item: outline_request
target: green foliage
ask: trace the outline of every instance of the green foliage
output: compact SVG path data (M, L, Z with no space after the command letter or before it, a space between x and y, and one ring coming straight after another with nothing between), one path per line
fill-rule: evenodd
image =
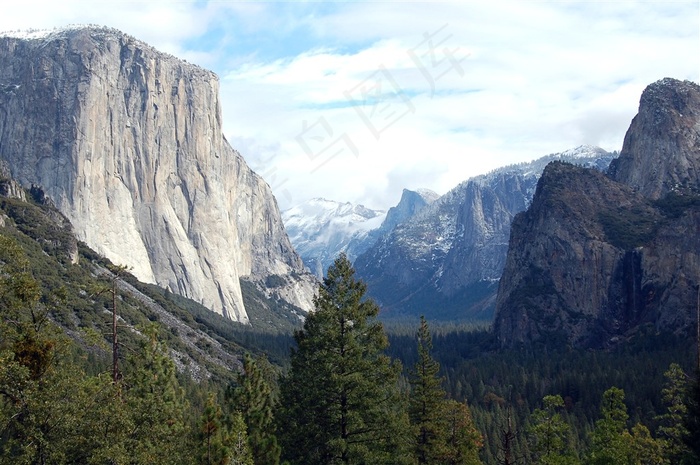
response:
M128 439L129 449L135 463L155 463L163 456L172 457L175 464L175 457L186 457L184 447L189 434L187 425L185 421L187 408L184 392L176 379L174 362L170 357L166 347L157 340L156 327L150 327L147 332L148 338L142 345L141 349L129 358L131 375L125 378L126 389L125 398L127 407L132 413L133 428Z
M659 424L658 431L659 437L664 440L665 454L674 464L686 463L690 451L683 441L689 432L683 423L688 413L688 408L686 404L686 397L689 384L688 378L678 363L672 363L665 374L667 382L662 391L662 400L667 409L665 413L656 417Z
M615 210L601 212L599 218L608 241L617 247L627 250L644 245L650 241L655 235L660 224L660 220L657 216L652 208L635 208L629 209L620 207Z
M229 431L230 429L230 456L228 464L233 465L252 465L254 464L252 455L249 448L249 443L244 420L242 415L235 411L230 418Z
M687 414L685 415L684 426L687 432L684 437L684 441L686 445L690 450L691 454L688 458L688 463L695 464L700 464L700 372L698 372L688 388L686 398Z
M410 391L408 409L409 418L413 431L413 453L418 464L469 464L480 463L478 456L478 449L481 443L481 438L471 422L471 415L466 404L446 399L446 394L442 386L444 378L439 376L440 364L431 356L432 338L425 318L421 317L419 330L416 335L418 352L418 360L409 374Z
M238 387L233 390L231 400L235 410L239 410L247 427L249 446L255 465L275 465L279 463L281 451L275 432L273 409L275 405L275 400L273 390L263 370L250 354L246 354L243 361L243 373L238 376ZM259 364L265 366L265 359Z
M507 417L522 428L512 428L512 458L525 460L534 452L536 463L571 463L576 455L588 457L590 463L654 464L699 464L700 388L684 376L681 366L690 366L686 339L640 330L638 336L607 352L581 352L551 345L520 351L497 351L487 330L445 325L419 331L418 351L413 329L395 323L390 347L376 316L376 306L363 299L364 287L353 280L351 266L341 260L321 287L317 307L298 336L291 369L285 380L279 418L286 457L296 463L410 463L411 432L408 428L408 396L399 391L398 365L389 361L394 357L415 368L403 387L413 386L413 426L423 420L414 413L422 395L443 419L434 423L431 463L477 463L482 434L485 439L481 453L484 463L496 463ZM274 375L262 358L244 360L244 376L209 367L214 376L208 380L178 379L167 344L179 351L190 350L179 338L191 330L163 331L163 319L128 292L118 292L120 323L135 329L150 325L161 328L162 340L143 337L143 330L120 330L121 353L132 355L122 363L122 380L112 383L104 341L110 334L111 294L99 291L112 282L93 277L113 264L79 243L80 263L72 266L69 254L71 240L60 218L42 205L9 200L0 203L6 217L0 236L0 463L213 463L278 464L279 449L269 415L276 400ZM195 331L205 332L236 356L248 349L257 355L270 351L272 362L287 365L286 353L294 339L286 332L302 321L267 299L253 283L244 283L257 326L252 329L223 318L196 303L139 281L127 274L122 277ZM631 418L613 429L615 415L596 409L601 391L612 384L625 390L627 401L610 411L623 411ZM696 207L695 199L665 198L653 205L667 217L682 215ZM221 407L215 398L233 378L238 381L239 394ZM533 282L526 297L537 299L547 282ZM558 399L531 413L543 395ZM662 374L672 361L681 363L668 369L666 386L662 386ZM524 434L549 439L524 442ZM208 436L211 454L201 455Z
M381 324L375 320L379 309L372 301L364 299L365 285L353 279L354 271L346 257L342 254L328 270L315 301L315 311L308 315L303 329L295 334L298 348L291 353L291 371L281 382L281 401L280 428L284 457L293 464L398 464L411 461L406 450L407 421L403 408L404 402L398 389L399 365L393 362L383 353L388 343Z
M535 462L544 465L559 465L575 463L575 458L569 447L570 426L562 416L561 411L564 407L564 399L559 395L548 395L543 398L543 409L537 409L532 413L528 430L532 445L531 449Z
M655 201L654 205L661 210L664 215L674 219L679 218L689 210L700 208L700 195L689 193L682 194L677 192L672 192Z
M611 384L624 389L632 420L647 425L654 434L658 435L656 416L666 410L660 395L665 383L664 373L673 361L686 368L694 365L694 355L688 349L687 336L643 330L614 349L603 351L582 351L564 347L554 349L548 346L534 347L521 350L502 350L493 344L493 337L489 332L471 328L438 326L434 331L431 323L433 348L432 355L440 363L445 389L450 397L468 404L476 427L485 437L484 446L479 453L484 463L498 463L499 435L506 423L506 412L511 411L517 437L514 445L516 457L527 458L530 453L526 436L530 414L536 407L540 407L543 396L560 394L565 404L561 414L571 426L569 449L581 457L589 445L589 432L598 416L601 395ZM407 366L413 366L417 362L416 338L405 335L407 331L401 326L399 335L390 335L389 355L399 359Z
M444 418L446 424L445 447L439 463L446 465L479 465L482 463L479 457L479 451L483 444L483 437L474 425L469 408L465 403L460 402L450 399L445 402L443 406Z
M442 406L446 395L441 385L443 380L438 376L439 368L439 363L434 360L430 353L432 349L432 338L425 318L421 317L419 329L416 335L418 343L418 361L409 374L409 380L411 387L408 412L410 421L414 431L414 451L418 464L433 464L438 463L444 446L444 431Z
M204 411L200 417L197 437L199 450L199 462L208 465L225 465L229 459L230 452L226 446L226 437L223 422L223 414L220 406L216 404L214 394L210 394Z
M626 433L625 436L629 442L627 463L631 465L669 465L676 462L670 462L664 454L662 442L652 438L650 431L647 427L639 423L632 428L631 433Z
M207 403L199 421L197 440L198 438L199 463L207 465L227 465L232 464L253 465L253 459L248 444L248 438L244 421L240 412L232 412L229 417L225 419L221 408L216 402L215 395L210 393Z
M49 308L42 304L40 297L40 287L28 271L29 261L16 242L4 236L0 236L0 326L0 452L0 463L86 463L98 457L122 460L125 456L124 443L120 434L126 431L127 420L119 412L115 400L115 391L108 376L87 376L81 367L74 364L69 356L74 344L60 333L48 317Z
M597 464L614 465L620 464L637 465L656 464L661 465L671 463L664 457L663 448L663 442L652 438L647 427L639 423L634 426L630 432L627 428L628 413L624 401L624 391L613 386L604 393L601 405L601 417L596 423L592 436L592 442L585 464Z
M586 463L592 465L613 465L625 463L626 459L630 454L627 441L624 435L628 418L627 408L624 403L624 391L613 386L605 392L601 404L601 418L597 421L591 437L592 444Z

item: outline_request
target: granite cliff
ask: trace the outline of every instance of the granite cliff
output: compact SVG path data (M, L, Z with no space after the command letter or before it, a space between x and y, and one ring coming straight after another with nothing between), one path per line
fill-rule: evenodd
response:
M270 275L279 277L274 293L303 310L310 310L314 288L313 279L304 269L285 232L275 200L267 183L247 166L241 155L231 148L223 136L218 77L209 71L157 51L140 41L112 29L83 27L24 37L0 36L0 157L9 164L12 176L24 185L38 184L72 223L78 238L114 262L127 265L140 280L154 283L199 302L217 312L244 323L248 321L241 294L240 278L262 283Z
M498 283L506 260L511 222L514 216L528 207L534 193L537 181L547 163L553 160L565 160L599 169L606 169L613 155L597 147L583 146L561 153L548 155L532 162L500 168L488 174L469 179L426 206L408 219L400 222L355 261L355 267L359 276L367 282L369 294L381 304L385 317L425 314L428 318L439 319L491 320L493 314Z
M641 330L686 332L694 325L700 273L700 87L694 83L665 79L648 86L641 97L639 111L628 129L620 156L612 162L608 174L560 163L549 164L538 184L531 207L513 220L508 255L498 293L494 331L503 346L511 346L536 342L552 342L584 347L609 346Z

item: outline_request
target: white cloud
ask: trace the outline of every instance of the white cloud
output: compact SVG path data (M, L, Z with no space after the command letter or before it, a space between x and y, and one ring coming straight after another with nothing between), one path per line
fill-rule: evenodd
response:
M587 143L618 150L644 87L662 76L700 80L700 24L698 2L627 1L619 2L380 2L320 3L314 2L74 1L59 2L23 2L4 7L0 30L59 26L69 23L97 23L119 28L169 53L210 68L220 74L226 136L256 170L268 180L283 207L317 196L362 203L375 208L387 208L397 201L403 187L428 187L442 193L469 177L509 163L522 161ZM461 61L459 67L430 67L427 40L433 41L437 58L444 58L445 46ZM374 103L388 104L384 119L371 115L385 107L362 104L365 97L372 101L372 78L381 78L384 93L374 97ZM325 164L328 152L318 152L334 140L339 154ZM302 142L307 135L317 136L307 142L324 142L311 149ZM318 131L303 134L304 123Z

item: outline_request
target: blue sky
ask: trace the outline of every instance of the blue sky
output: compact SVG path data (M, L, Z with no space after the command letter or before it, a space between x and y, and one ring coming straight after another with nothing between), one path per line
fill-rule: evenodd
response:
M315 197L361 203L372 208L388 208L397 202L403 188L430 188L441 194L468 178L503 165L525 161L587 143L610 150L621 149L625 131L636 112L640 94L646 85L665 76L700 81L700 9L698 1L630 1L334 2L130 1L81 1L43 2L27 0L3 6L0 30L61 27L70 24L99 24L118 28L166 52L215 71L220 77L225 136L270 184L282 209Z

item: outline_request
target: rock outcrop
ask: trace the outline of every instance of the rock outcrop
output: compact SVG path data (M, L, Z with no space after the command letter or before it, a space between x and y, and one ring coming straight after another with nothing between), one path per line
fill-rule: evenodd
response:
M505 167L464 182L423 209L408 220L398 224L390 234L384 236L356 260L355 265L358 275L368 283L368 293L380 303L385 316L414 315L424 314L433 319L472 319L490 320L493 315L498 284L506 259L511 222L514 216L527 208L533 196L537 180L548 162L561 159L600 169L606 169L613 155L599 148L584 146L563 153L549 155L533 162Z
M267 183L250 169L240 155L229 146L222 133L218 78L213 73L160 52L131 37L114 30L90 27L61 30L28 38L0 36L0 156L11 166L12 176L24 185L38 184L71 221L79 238L115 263L127 265L140 280L152 282L199 302L215 311L242 322L249 321L241 298L240 277L261 281L270 275L280 276L288 283L278 291L294 304L308 311L314 290L312 278L303 272L303 265L286 236L275 200Z
M423 209L423 208L437 200L440 196L434 192L428 189L416 189L418 190L403 189L401 198L398 204L388 210L385 218L378 231L379 235L384 235L390 233L400 224L405 222Z
M608 346L644 328L682 332L692 328L695 320L700 270L700 161L700 85L666 79L649 86L642 95L639 111L628 132L619 158L611 164L609 175L561 163L550 163L540 180L531 207L513 221L508 256L498 293L494 331L503 346L546 342L584 347Z
M612 178L631 187L649 199L658 199L671 192L687 189L697 189L700 175L700 85L689 81L682 81L666 78L648 86L641 96L639 110L626 134L623 147L619 157L611 164L610 173Z
M371 247L382 237L390 233L399 224L407 220L440 196L427 189L410 190L404 189L399 203L387 211L375 210L359 205L354 205L348 202L343 203L320 198L312 199L282 212L282 217L291 241L295 249L300 255L307 266L317 277L322 278L328 268L342 251L351 262Z

